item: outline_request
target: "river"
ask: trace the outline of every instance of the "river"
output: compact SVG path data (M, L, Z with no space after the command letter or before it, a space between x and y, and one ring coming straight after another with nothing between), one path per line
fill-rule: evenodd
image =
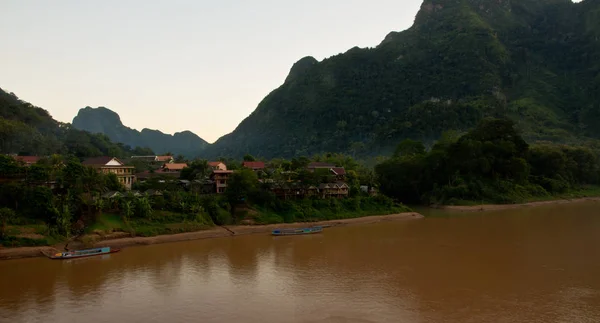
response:
M254 235L127 248L116 254L77 260L58 261L42 258L0 261L0 322L111 322L357 322L591 322L600 322L600 203L584 202L498 211L467 213L451 213L447 211L425 210L430 216L424 219L325 229L322 234L292 237L272 237L268 235Z

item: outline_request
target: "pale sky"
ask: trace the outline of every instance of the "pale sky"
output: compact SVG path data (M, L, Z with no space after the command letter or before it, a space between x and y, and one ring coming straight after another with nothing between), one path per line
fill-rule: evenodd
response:
M160 0L109 0L95 1L73 0L0 0L0 88L16 94L22 99L49 111L58 120L70 123L80 108L104 106L118 113L125 125L140 130L144 128L158 129L168 134L189 129L211 143L231 131L256 108L257 104L270 92L282 84L294 62L305 56L312 56L319 60L341 53L355 46L374 47L391 31L401 31L411 26L422 0L304 0L300 1L272 0L239 1L227 0Z

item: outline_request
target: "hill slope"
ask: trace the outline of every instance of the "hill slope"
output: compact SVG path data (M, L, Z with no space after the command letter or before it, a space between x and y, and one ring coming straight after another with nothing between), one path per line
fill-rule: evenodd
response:
M15 94L6 92L0 88L0 154L44 155L57 154L72 154L78 157L90 157L106 155L121 157L126 157L135 154L152 154L152 150L139 148L133 149L127 146L113 143L105 136L75 129L69 124L61 123L53 119L47 111L19 99Z
M318 62L313 58L304 58L294 65L283 85L266 96L254 112L231 133L221 138L203 152L206 157L239 156L248 153L266 157L285 157L331 151L370 155L386 152L403 138L410 138L431 142L447 130L464 130L472 127L485 116L514 118L527 140L576 141L586 137L600 137L600 22L600 0L588 0L575 4L568 0L511 0L496 1L474 0L425 0L412 26L408 31L389 33L378 47L369 49L353 48L344 53Z
M187 156L194 156L209 144L193 133L189 131L180 132L173 135L163 133L157 130L143 129L141 132L123 125L118 114L106 108L102 107L96 108L87 107L79 110L78 115L74 118L72 123L75 128L88 131L92 133L100 133L104 134L114 141L123 143L132 146L148 147L158 153L163 153L170 152L174 154L181 154Z

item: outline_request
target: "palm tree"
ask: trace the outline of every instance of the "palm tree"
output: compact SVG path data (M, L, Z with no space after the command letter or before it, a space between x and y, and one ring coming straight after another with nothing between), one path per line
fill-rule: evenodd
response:
M127 223L129 218L130 219L133 215L133 209L131 203L131 201L127 200L123 200L121 206L121 214L125 223Z
M148 198L146 197L141 197L136 200L136 211L138 216L143 218L152 219L152 216L153 212L151 204Z

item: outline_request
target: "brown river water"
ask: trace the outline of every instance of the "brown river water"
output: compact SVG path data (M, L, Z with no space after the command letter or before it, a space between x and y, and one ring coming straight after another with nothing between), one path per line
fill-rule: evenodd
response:
M42 258L0 261L0 322L112 322L357 322L600 322L600 202L583 202L488 212L461 213L433 210L422 210L428 217L424 219L355 226L328 228L321 234L291 237L272 237L266 234L127 248L116 254L77 260L59 261Z

